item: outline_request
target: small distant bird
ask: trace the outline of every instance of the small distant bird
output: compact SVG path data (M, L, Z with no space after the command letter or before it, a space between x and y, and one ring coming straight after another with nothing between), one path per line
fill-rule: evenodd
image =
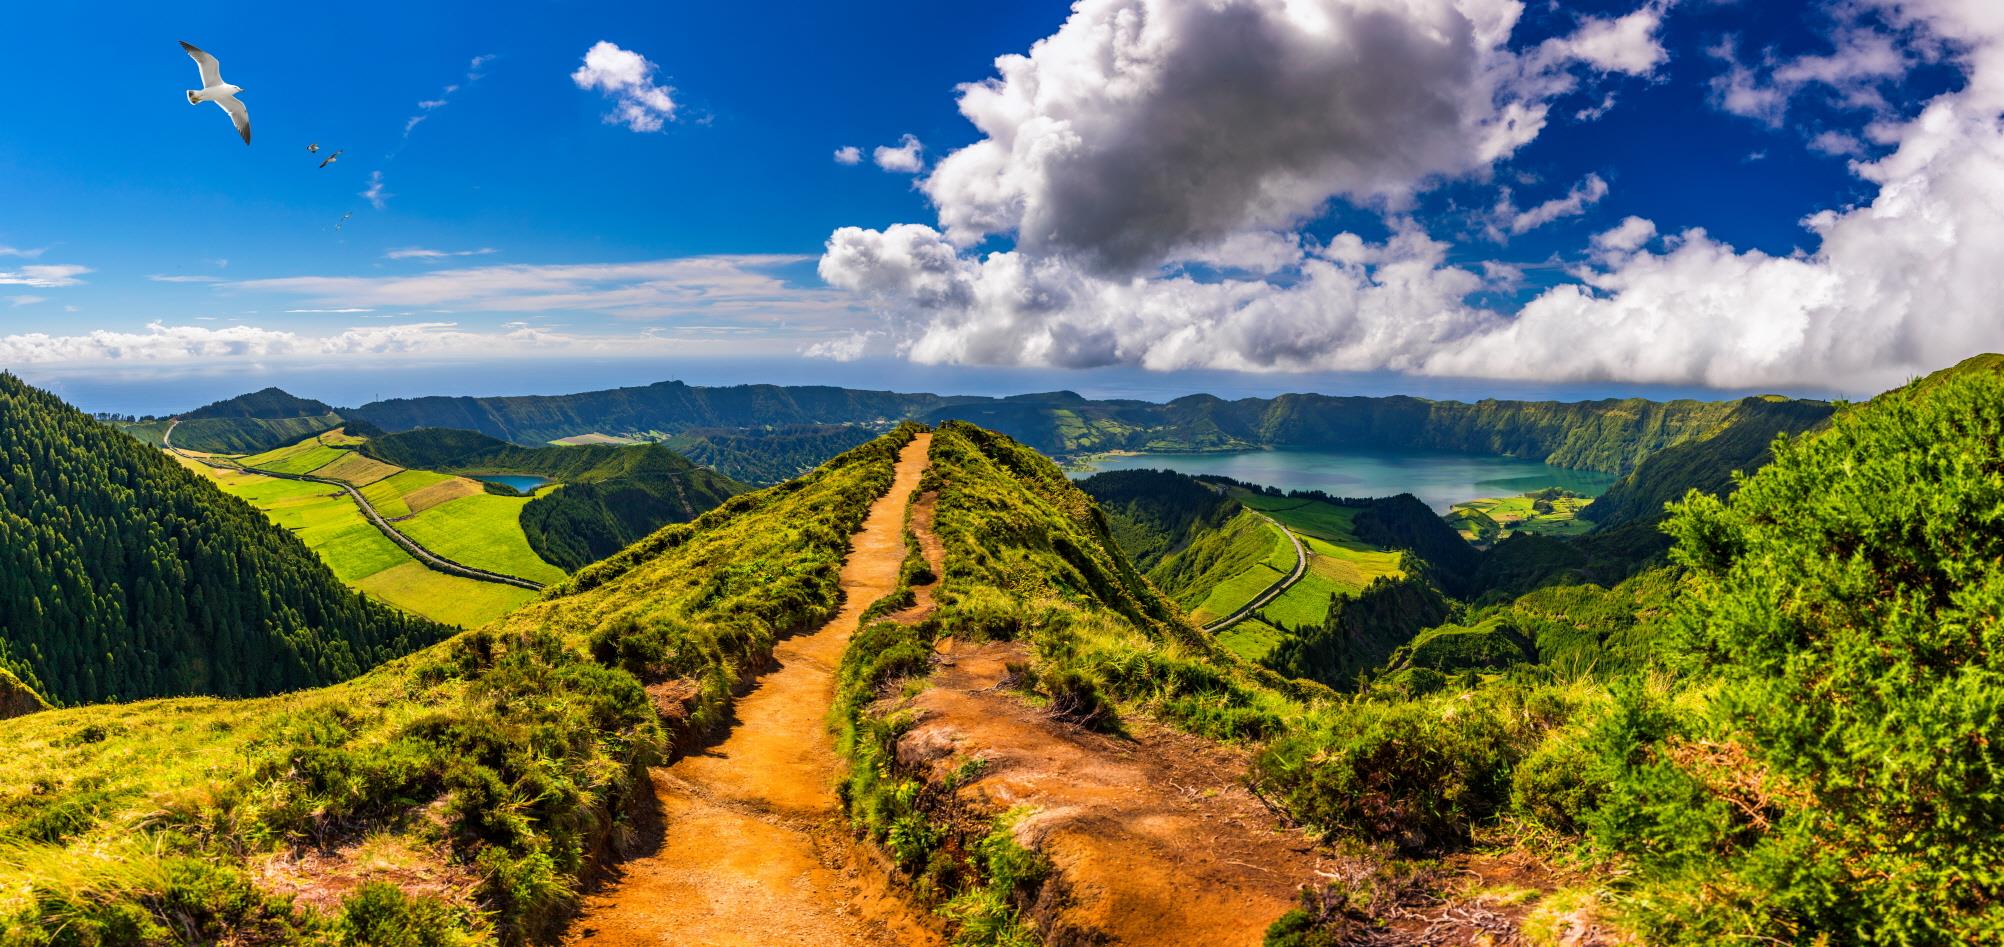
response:
M343 152L342 150L338 149L320 162L319 167L324 168L330 164L335 163Z
M214 56L182 40L180 45L197 64L203 88L185 92L191 105L214 101L228 114L247 146L251 141L251 128L246 109L235 96L245 90L240 87L226 83L220 78L219 63Z
M317 153L321 147L317 143L311 143L305 148L311 153Z
M336 230L340 231L345 221L351 217L353 212L352 211L344 213L343 217L338 221L337 220Z

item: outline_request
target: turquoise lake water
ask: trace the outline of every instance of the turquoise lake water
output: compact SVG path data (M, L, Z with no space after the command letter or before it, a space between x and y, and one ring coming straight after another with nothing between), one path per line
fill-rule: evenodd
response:
M496 474L473 476L472 479L508 486L523 493L531 493L542 486L551 482L548 478L529 475L513 475Z
M1591 497L1603 491L1617 479L1609 474L1556 467L1539 462L1507 457L1426 452L1286 450L1282 449L1231 453L1162 453L1094 458L1091 471L1073 474L1080 477L1099 471L1131 469L1168 469L1187 474L1213 474L1289 490L1321 490L1338 497L1379 497L1409 492L1444 514L1454 503L1486 497L1511 496L1557 485Z

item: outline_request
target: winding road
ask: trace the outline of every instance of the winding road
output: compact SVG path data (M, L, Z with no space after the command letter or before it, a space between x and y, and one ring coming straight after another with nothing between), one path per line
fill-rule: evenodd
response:
M1242 621L1283 594L1304 576L1308 565L1308 553L1300 538L1282 524L1265 514L1253 511L1289 539L1295 550L1296 564L1290 573L1276 582L1246 605L1223 618L1203 626L1203 631L1215 633Z
M323 484L340 488L355 502L368 521L387 537L415 559L435 571L471 579L541 591L546 586L532 580L468 566L432 552L398 530L376 511L359 490L347 482L301 474L293 474L246 466L240 463L192 453L173 446L171 442L171 434L178 421L173 419L163 433L163 447L179 456L220 469L232 469L267 477Z

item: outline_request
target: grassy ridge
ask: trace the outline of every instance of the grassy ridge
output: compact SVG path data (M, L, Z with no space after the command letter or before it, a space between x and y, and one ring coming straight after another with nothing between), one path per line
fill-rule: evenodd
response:
M340 427L344 422L341 416L332 413L310 417L268 419L225 417L184 420L174 427L172 435L175 446L184 449L223 454L249 454L273 449Z
M541 603L339 686L254 701L160 701L37 714L0 727L0 941L29 944L172 939L352 943L365 923L378 943L452 943L466 933L514 944L543 936L575 901L578 878L608 846L644 764L659 757L673 741L719 723L742 676L766 663L776 636L822 622L839 606L839 564L870 503L887 488L908 427L848 453L803 479L735 499L691 524L668 526L623 556L588 570ZM364 885L325 911L262 893L251 882L298 847L345 852L366 842L368 850L397 849L431 873L462 873L473 885L468 899L443 902ZM696 697L667 720L659 718L642 684L673 679L692 681Z

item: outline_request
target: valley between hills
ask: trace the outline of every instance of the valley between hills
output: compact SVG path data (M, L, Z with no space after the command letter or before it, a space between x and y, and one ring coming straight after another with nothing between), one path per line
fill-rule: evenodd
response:
M1423 944L1972 943L2004 931L1996 872L2000 614L2004 614L2004 357L1983 356L1855 405L1761 397L1721 402L1434 402L1402 397L1095 401L1064 393L988 399L823 388L658 386L535 398L418 398L341 408L271 389L160 417L92 417L3 374L0 378L0 942L30 944ZM1078 470L1094 455L1369 448L1519 459L1606 475L1605 490L1518 484L1436 508L1408 493L1367 497L1165 469Z

